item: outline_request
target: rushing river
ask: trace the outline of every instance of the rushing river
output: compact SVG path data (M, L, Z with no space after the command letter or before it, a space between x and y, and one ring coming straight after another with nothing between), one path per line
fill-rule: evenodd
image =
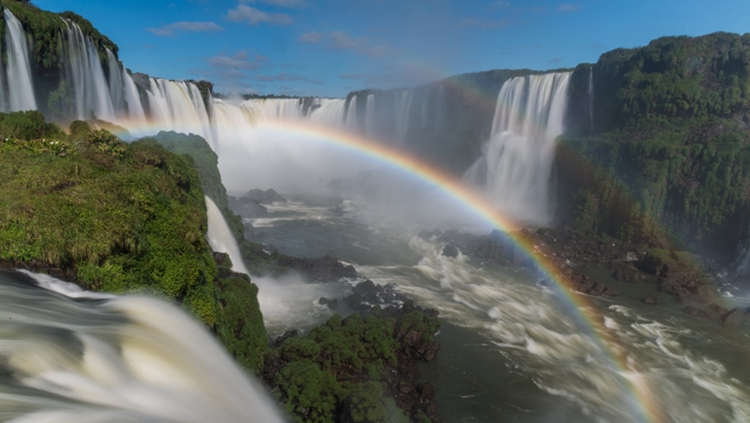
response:
M261 389L257 388L202 325L174 306L164 301L142 296L115 296L85 292L73 285L47 276L0 269L0 420L18 423L93 423L117 422L190 423L221 422L281 423L270 400Z
M274 203L265 217L251 220L257 233L266 232L264 242L287 254L299 256L334 255L355 265L360 274L378 283L396 283L400 291L413 297L421 305L439 309L444 325L439 337L443 347L436 361L423 366L423 377L436 385L438 409L446 422L627 422L652 420L670 422L750 422L750 341L747 330L698 320L681 312L682 304L656 293L646 284L626 284L609 279L603 268L587 269L618 289L620 297L591 298L589 314L597 315L608 334L603 336L593 331L557 290L540 282L539 277L521 268L490 268L469 257L448 258L441 254L443 245L434 238L425 240L414 235L426 228L398 217L398 213L371 213L371 208L355 201L338 198L293 197L289 203ZM305 329L326 319L332 312L316 303L319 297L343 297L351 282L306 285L295 277L280 281L255 277L261 286L261 305L272 335L291 328ZM645 293L657 296L662 305L650 306L639 303ZM289 283L304 289L287 290Z

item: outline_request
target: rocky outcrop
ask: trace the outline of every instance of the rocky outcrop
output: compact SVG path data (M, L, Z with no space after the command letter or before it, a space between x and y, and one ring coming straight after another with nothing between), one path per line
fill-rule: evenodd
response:
M274 190L270 189L264 191L260 189L251 189L239 199L241 200L253 200L260 204L271 204L275 202L280 202L285 203L288 201Z
M420 375L417 362L434 360L441 346L434 337L440 327L437 311L416 306L409 300L399 307L374 307L366 318L356 313L344 319L336 314L324 325L313 329L308 335L301 337L293 333L287 333L277 339L276 348L268 355L262 377L296 421L307 421L314 417L337 423L391 421L440 422L434 400L435 390L430 384L417 382Z

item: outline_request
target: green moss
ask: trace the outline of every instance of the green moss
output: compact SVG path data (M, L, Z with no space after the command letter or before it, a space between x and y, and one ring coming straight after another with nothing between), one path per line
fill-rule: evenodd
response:
M396 339L408 339L412 341L424 331L434 333L439 327L439 322L420 311L415 310L398 319L386 317L385 312L373 312L365 318L358 314L354 314L344 319L338 314L331 317L326 324L315 328L303 337L286 339L283 344L268 356L268 362L272 367L274 363L282 369L270 382L276 387L275 392L293 420L298 422L319 421L334 422L334 412L338 413L337 418L344 421L389 423L409 421L390 396L386 387L390 379L389 369L398 366L397 354L401 346ZM432 335L424 335L426 343L432 341ZM315 404L323 404L317 410ZM312 389L306 391L308 384Z
M216 268L204 236L207 227L205 207L197 173L186 159L168 152L156 144L140 143L124 144L105 131L97 131L70 147L62 133L52 134L60 139L39 139L35 137L54 132L33 113L0 114L0 133L23 135L30 139L9 139L0 143L0 243L0 259L13 262L36 262L55 267L75 269L81 284L87 289L120 292L150 290L171 299L179 300L211 327L217 321L211 284L216 275ZM27 126L30 118L36 125Z
M238 362L255 373L259 373L263 366L263 358L268 349L268 337L264 325L257 298L258 289L256 285L250 283L249 278L240 276L221 279L216 288L216 297L219 304L217 312L218 316L217 336Z

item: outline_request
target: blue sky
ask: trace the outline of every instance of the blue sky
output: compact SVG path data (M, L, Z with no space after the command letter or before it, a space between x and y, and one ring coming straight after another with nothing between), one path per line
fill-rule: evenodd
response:
M71 9L85 17L120 47L119 57L129 69L171 79L206 79L215 83L217 92L247 92L344 97L350 90L410 86L437 80L454 74L501 68L549 69L574 66L582 62L595 62L601 53L619 47L637 47L664 35L701 35L717 31L750 33L750 0L589 0L535 1L415 0L121 0L116 2L83 0L32 0L40 8L57 12Z

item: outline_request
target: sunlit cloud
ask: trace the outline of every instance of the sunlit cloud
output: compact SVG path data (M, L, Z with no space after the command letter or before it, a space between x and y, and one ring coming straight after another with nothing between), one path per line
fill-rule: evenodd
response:
M466 27L473 27L485 29L503 29L518 22L510 19L496 19L498 20L483 19L475 17L472 17L461 20L459 23L459 26Z
M213 67L223 69L230 69L253 70L259 69L262 65L268 59L264 56L258 55L251 57L247 51L241 51L231 56L220 54L207 59L208 63Z
M504 1L500 0L501 1L494 1L490 3L489 2L488 8L491 10L504 10L510 8L512 2L508 1Z
M298 38L299 42L314 44L320 44L329 50L344 51L351 51L357 54L374 58L385 57L397 54L397 49L382 43L373 43L368 36L357 37L353 37L342 31L335 31L326 35L313 31L304 34Z
M249 3L253 4L258 3L263 3L272 6L286 8L298 8L307 6L307 2L303 0L240 0L241 3Z
M268 82L289 81L293 81L304 82L312 84L322 84L322 81L316 78L311 78L303 76L284 73L273 75L253 75L252 78L258 81Z
M176 37L177 33L186 32L211 32L222 31L222 27L212 22L176 22L171 24L165 25L159 28L148 28L145 30L157 36L170 37Z
M227 17L230 21L237 22L244 22L250 25L257 25L263 23L267 23L273 25L289 25L293 23L292 19L288 15L279 13L271 13L262 11L244 4L240 4L234 9L229 10Z
M323 34L313 31L304 34L299 37L298 41L305 43L312 43L312 44L321 42L323 40L324 36Z
M557 8L557 12L562 13L568 13L575 12L581 10L582 6L581 5L573 4L563 4Z

